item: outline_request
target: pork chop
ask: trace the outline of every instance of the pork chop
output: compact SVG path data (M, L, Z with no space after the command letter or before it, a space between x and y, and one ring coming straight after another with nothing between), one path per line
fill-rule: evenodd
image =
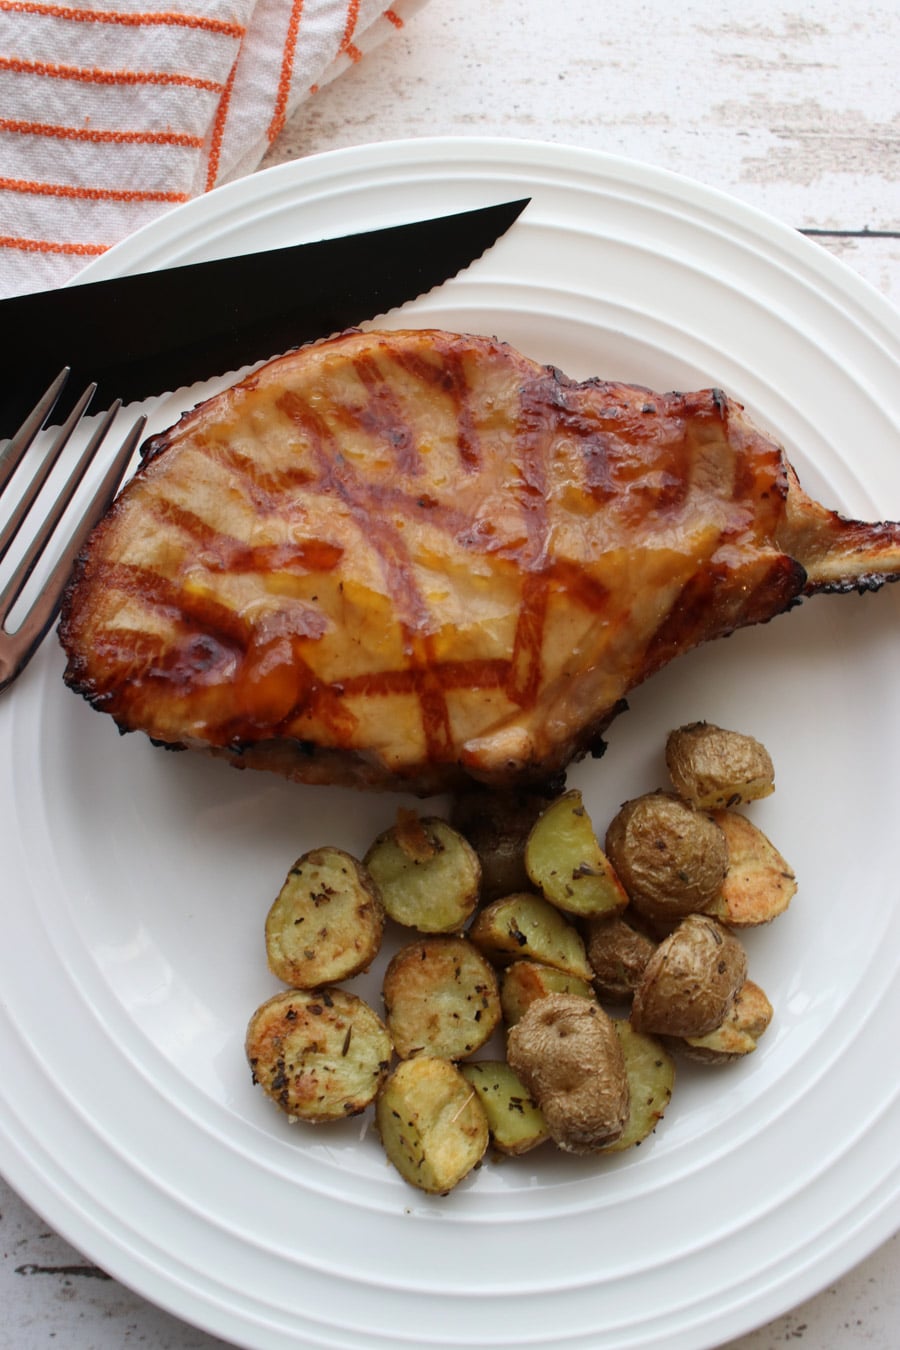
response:
M433 793L473 780L499 786L547 779L596 744L629 691L682 651L782 612L813 591L871 589L900 574L900 525L849 522L806 497L780 446L754 427L740 405L717 390L665 394L597 379L578 383L492 339L427 330L346 334L277 358L145 443L142 466L90 538L65 600L59 633L68 658L65 681L125 730L140 730L164 746L202 748L242 766L275 770L296 780Z

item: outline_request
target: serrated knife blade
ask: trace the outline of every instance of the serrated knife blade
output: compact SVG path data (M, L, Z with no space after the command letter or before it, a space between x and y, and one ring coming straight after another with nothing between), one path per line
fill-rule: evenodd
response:
M128 404L221 375L375 318L441 284L475 261L506 232L529 202L526 198L409 223L226 258L182 265L0 300L0 332L6 353L0 401L0 439L13 434L51 378L64 366L71 369L67 387L73 400L90 381L98 384L91 410L105 409L117 398ZM68 409L60 403L56 413L63 417Z

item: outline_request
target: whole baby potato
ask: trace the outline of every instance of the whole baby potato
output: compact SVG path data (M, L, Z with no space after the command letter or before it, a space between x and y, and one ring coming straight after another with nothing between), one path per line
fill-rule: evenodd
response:
M771 758L765 747L752 736L721 728L708 722L697 722L676 729L669 734L666 745L666 761L671 780L677 792L701 808L731 807L770 795L774 790L774 770Z
M588 959L593 971L593 985L601 999L624 1003L630 1000L657 945L653 939L622 915L613 914L588 920L584 927Z
M626 802L611 822L605 838L606 852L637 912L653 920L674 918L704 910L718 895L728 867L728 852L724 833L716 823L674 794L653 792Z
M453 799L451 823L470 843L478 855L481 866L481 900L486 903L512 893L530 889L531 883L525 867L525 847L534 824L551 799L547 792L526 789L502 791L475 785Z
M636 1030L650 1034L687 1037L705 1036L724 1021L746 979L747 961L745 950L739 941L715 919L705 915L688 915L660 945L648 962L633 1000L631 1022Z
M596 1002L573 994L557 993L536 1000L508 1033L506 1060L528 1089L542 1113L550 1136L562 1150L578 1154L590 1154L614 1142L622 1134L629 1117L630 1096L624 1053L612 1020Z

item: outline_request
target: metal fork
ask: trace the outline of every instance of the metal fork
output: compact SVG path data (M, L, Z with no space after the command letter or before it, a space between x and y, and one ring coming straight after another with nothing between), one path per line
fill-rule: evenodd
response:
M118 400L103 416L77 460L54 503L28 543L0 595L0 691L8 687L26 667L54 621L76 559L89 534L113 500L142 432L146 420L142 415L130 429L65 544L61 553L22 619L11 632L7 628L10 615L63 518L122 404ZM0 564L4 561L68 442L87 410L97 385L89 385L59 428L37 470L0 529ZM52 413L69 375L68 366L58 375L10 441L0 449L0 497L4 493L27 452Z

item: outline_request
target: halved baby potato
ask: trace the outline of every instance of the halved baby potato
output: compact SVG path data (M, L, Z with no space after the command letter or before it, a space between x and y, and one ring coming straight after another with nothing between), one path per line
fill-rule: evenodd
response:
M391 960L384 975L383 992L387 1022L397 1054L403 1059L422 1054L456 1061L471 1055L490 1038L502 1018L496 973L477 947L461 936L427 936L400 949Z
M588 981L564 971L529 960L514 961L502 971L500 979L500 996L504 1022L509 1028L518 1022L533 1002L552 993L571 993L590 999L594 999L594 990Z
M545 898L561 910L582 917L618 912L628 905L628 897L609 860L600 845L580 791L572 789L555 800L540 816L531 831L526 844L525 863L529 878Z
M378 892L363 865L340 848L326 847L309 851L294 863L266 918L265 937L268 965L275 976L294 988L314 988L346 980L366 970L380 950L386 917Z
M428 1193L444 1195L453 1189L483 1158L489 1142L488 1119L476 1089L449 1060L425 1055L398 1063L379 1094L375 1110L377 1126L386 1155L407 1182Z
M520 892L494 901L479 912L468 931L468 937L490 961L502 966L518 959L530 959L566 972L587 981L591 980L591 971L580 934L571 922L554 906L542 897L526 892Z
M506 1062L498 1060L471 1061L459 1066L463 1076L476 1090L486 1113L492 1141L498 1151L513 1156L524 1154L548 1139L549 1133L542 1113L521 1080Z
M614 1019L613 1023L622 1048L629 1088L629 1115L623 1131L615 1141L605 1147L604 1152L618 1152L638 1145L654 1131L670 1102L675 1078L675 1062L659 1039L636 1031L628 1020Z
M773 1017L772 1005L762 989L755 982L747 980L739 991L732 1006L723 1022L704 1036L684 1038L681 1042L673 1043L686 1057L699 1062L718 1065L734 1062L753 1052L759 1039L767 1029Z
M387 914L397 923L427 933L456 933L462 929L478 904L481 872L478 856L466 839L446 821L436 817L421 818L414 812L402 811L395 825L378 836L365 855L364 863L378 888Z
M724 809L711 812L711 818L724 833L728 854L728 866L719 895L705 910L733 928L745 928L769 923L787 909L797 890L797 881L792 869L760 828L740 812Z
M391 1039L384 1025L372 1008L356 995L337 988L282 991L263 1003L252 1016L246 1033L245 1050L255 1080L271 1100L292 1118L316 1124L339 1120L361 1113L374 1099L389 1070L392 1053Z

